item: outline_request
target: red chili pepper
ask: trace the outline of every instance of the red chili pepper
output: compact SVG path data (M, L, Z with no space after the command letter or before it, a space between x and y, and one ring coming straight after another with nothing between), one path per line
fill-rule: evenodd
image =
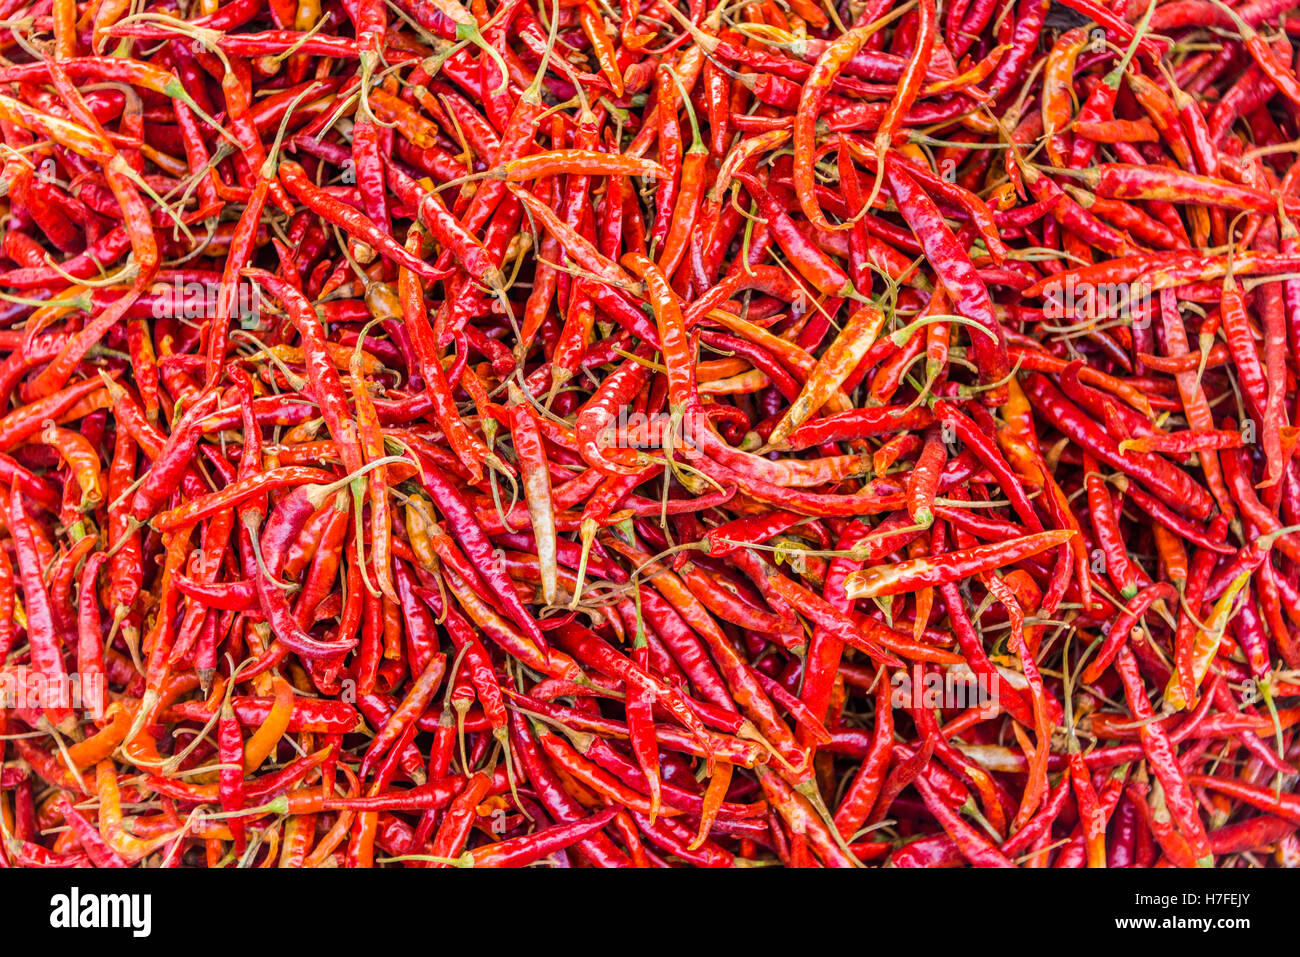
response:
M0 563L2 677L26 697L0 716L16 757L0 773L0 863L36 866L858 866L1195 866L1225 853L1285 864L1298 856L1294 814L1263 777L1294 774L1295 683L1275 668L1300 666L1295 401L1300 322L1299 167L1284 157L1288 111L1300 107L1285 0L1183 0L1131 9L1066 0L1119 46L1102 49L1089 26L1049 25L1047 3L853 4L625 4L614 27L595 2L300 5L239 0L180 21L161 6L56 2L2 12L53 37L49 53L10 43L0 107L8 213L0 240L0 480L11 549ZM973 678L990 699L950 701L951 682ZM83 697L67 702L46 692L76 675ZM1067 712L1078 720L1063 752L1052 737ZM1253 679L1266 708L1232 696ZM1198 51L1206 28L1224 34L1221 50Z

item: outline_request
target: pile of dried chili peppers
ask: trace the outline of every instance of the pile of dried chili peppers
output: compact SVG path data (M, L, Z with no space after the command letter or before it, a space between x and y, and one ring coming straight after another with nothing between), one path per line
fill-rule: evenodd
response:
M5 198L0 280L0 861L6 867L1295 866L1300 860L1300 466L1295 459L1300 337L1300 3L1295 0L756 0L744 3L576 0L0 0L0 182Z

